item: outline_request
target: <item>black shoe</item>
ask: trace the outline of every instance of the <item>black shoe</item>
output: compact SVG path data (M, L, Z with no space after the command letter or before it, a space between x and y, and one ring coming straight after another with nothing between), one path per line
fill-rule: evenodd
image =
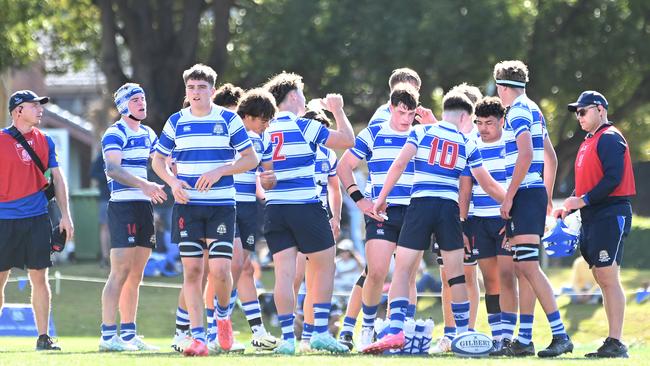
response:
M345 345L351 352L354 347L353 339L352 335L346 334L347 335L340 336L338 340L339 342L340 343L344 345Z
M45 334L39 336L36 345L36 350L39 351L60 351L61 349L58 345L49 335Z
M607 337L602 346L598 348L597 352L587 353L584 357L591 358L628 358L629 356L627 352L628 350L626 346L618 340L613 338Z
M531 341L527 346L518 341L518 339L511 343L507 348L503 348L504 352L503 356L514 357L521 357L534 356L535 352L534 343Z
M555 357L565 353L569 353L573 351L574 346L568 336L554 336L549 346L545 349L537 353L538 357L542 358Z
M494 348L494 342L493 345L493 350L490 351L489 356L493 357L504 356L506 356L505 351L511 344L512 343L510 339L506 338L504 338L500 343L500 347L497 349Z

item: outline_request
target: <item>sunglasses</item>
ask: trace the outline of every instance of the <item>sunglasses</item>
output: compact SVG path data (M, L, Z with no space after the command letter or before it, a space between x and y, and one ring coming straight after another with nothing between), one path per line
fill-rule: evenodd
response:
M575 115L576 113L576 117L583 117L587 114L588 110L593 108L597 108L597 105L591 105L591 106L578 110L576 110Z

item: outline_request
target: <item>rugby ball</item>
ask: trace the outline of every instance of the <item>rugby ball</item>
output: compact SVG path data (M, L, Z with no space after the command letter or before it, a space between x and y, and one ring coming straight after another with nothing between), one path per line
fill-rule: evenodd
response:
M493 346L492 338L485 334L477 332L465 332L455 336L451 344L451 348L455 355L462 357L487 357Z

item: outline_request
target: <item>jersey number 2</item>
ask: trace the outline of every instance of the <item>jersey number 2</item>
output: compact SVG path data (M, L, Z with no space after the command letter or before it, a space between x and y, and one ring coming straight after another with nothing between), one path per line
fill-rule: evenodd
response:
M274 148L273 153L272 160L275 161L281 161L286 160L286 156L281 154L280 153L284 143L284 136L282 132L273 132L271 135L271 141L275 146L275 150Z
M450 169L454 169L456 165L458 154L459 147L457 143L451 142L444 139L441 150L442 154L440 158L439 165L444 168ZM438 151L438 146L440 141L438 137L434 137L432 141L431 146L431 150L428 162L431 165L435 165Z

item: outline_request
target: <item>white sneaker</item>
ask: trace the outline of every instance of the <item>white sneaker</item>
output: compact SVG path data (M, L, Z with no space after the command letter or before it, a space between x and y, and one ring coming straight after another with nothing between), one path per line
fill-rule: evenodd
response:
M143 351L159 351L160 349L159 347L145 343L142 336L135 336L135 337L131 339L128 343L133 345L137 347L138 350Z
M298 345L298 352L301 353L307 354L308 353L313 353L314 351L311 346L310 341L305 339L306 340L301 340Z
M373 343L374 331L374 329L370 327L362 327L361 332L359 343L357 347L358 350L362 350L364 349L369 345Z
M279 346L280 340L268 333L265 333L260 335L256 335L254 334L251 340L251 345L258 351L268 351L273 350Z
M100 338L99 349L100 352L115 352L134 351L138 351L138 348L136 346L122 340L118 335L114 335L112 338L106 341L102 338Z
M235 340L234 340L230 350L228 351L231 353L244 353L245 351L245 345Z
M191 345L193 340L187 333L183 332L176 332L171 345L172 349L179 353L183 353L185 349Z
M448 337L444 336L439 339L437 343L434 347L430 349L429 353L432 354L437 354L449 352L451 351L451 341Z
M214 354L219 354L227 352L223 350L220 346L218 341L216 340L212 340L214 341L208 341L207 344L207 349L208 347L209 354L213 355Z

